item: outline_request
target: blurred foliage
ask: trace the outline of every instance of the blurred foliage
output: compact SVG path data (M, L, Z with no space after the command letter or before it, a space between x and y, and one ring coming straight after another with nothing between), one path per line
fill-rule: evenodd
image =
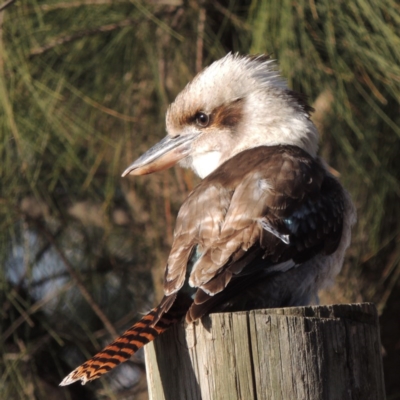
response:
M190 172L175 169L144 178L120 179L121 172L144 150L164 136L164 115L168 104L199 69L230 51L269 53L280 62L281 70L291 87L308 95L316 110L314 119L321 132L321 152L352 194L358 210L359 220L344 271L339 279L340 287L323 294L326 301L375 301L382 315L382 337L386 352L385 365L387 389L391 399L400 398L400 387L394 374L400 358L399 286L400 266L400 182L400 6L396 0L366 1L296 0L224 0L218 1L140 0L17 0L0 13L0 259L3 267L0 273L0 397L6 399L61 399L146 398L140 361L88 386L56 387L63 376L147 311L161 292L162 273L172 236L174 217L182 201L197 181Z

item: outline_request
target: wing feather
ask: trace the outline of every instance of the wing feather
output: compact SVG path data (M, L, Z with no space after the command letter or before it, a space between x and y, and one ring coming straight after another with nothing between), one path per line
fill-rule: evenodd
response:
M331 253L336 249L340 240L343 221L343 190L338 182L328 175L324 167L301 149L290 146L259 147L245 151L225 163L207 178L191 193L178 214L174 240L165 275L165 292L167 296L177 292L182 287L189 272L189 284L197 289L194 304L201 308L196 310L195 315L200 315L205 310L209 310L214 301L209 299L225 290L235 276L243 276L263 269L279 272L300 264L320 252ZM191 271L186 271L195 247L200 255L195 261ZM226 290L226 296L232 295L232 290ZM235 281L235 287L241 284ZM217 296L223 299L225 295Z

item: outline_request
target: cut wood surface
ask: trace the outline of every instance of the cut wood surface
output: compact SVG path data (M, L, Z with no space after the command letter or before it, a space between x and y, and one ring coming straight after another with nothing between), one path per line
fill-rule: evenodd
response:
M284 400L299 399L324 400L385 400L381 355L381 349L377 314L374 304L356 304L256 310L247 312L211 314L195 324L186 325L179 323L145 347L149 399L154 400L249 400L280 399Z

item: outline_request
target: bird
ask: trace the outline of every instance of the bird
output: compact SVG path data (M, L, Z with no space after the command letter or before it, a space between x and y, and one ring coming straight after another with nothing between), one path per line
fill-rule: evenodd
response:
M318 291L327 287L341 270L345 253L350 243L352 226L356 220L356 212L350 196L317 153L319 134L311 119L312 108L308 105L306 97L290 89L280 74L276 61L265 55L244 55L229 53L200 72L178 95L166 112L166 136L129 166L122 175L145 175L177 165L191 169L202 179L185 200L178 213L171 250L165 267L164 296L159 304L106 348L70 373L59 385L67 385L80 380L82 384L94 380L128 359L138 350L184 317L187 323L193 323L205 315L214 312L242 311L260 308L299 306L318 303Z

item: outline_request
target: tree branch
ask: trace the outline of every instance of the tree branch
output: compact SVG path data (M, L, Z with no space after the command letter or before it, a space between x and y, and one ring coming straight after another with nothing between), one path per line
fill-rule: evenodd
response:
M108 318L104 313L88 291L85 286L78 274L73 267L63 252L58 245L53 236L39 221L35 221L38 227L57 252L64 264L73 281L80 291L82 295L90 305L92 309L102 322L109 333L113 338L117 338L118 334L116 330Z

